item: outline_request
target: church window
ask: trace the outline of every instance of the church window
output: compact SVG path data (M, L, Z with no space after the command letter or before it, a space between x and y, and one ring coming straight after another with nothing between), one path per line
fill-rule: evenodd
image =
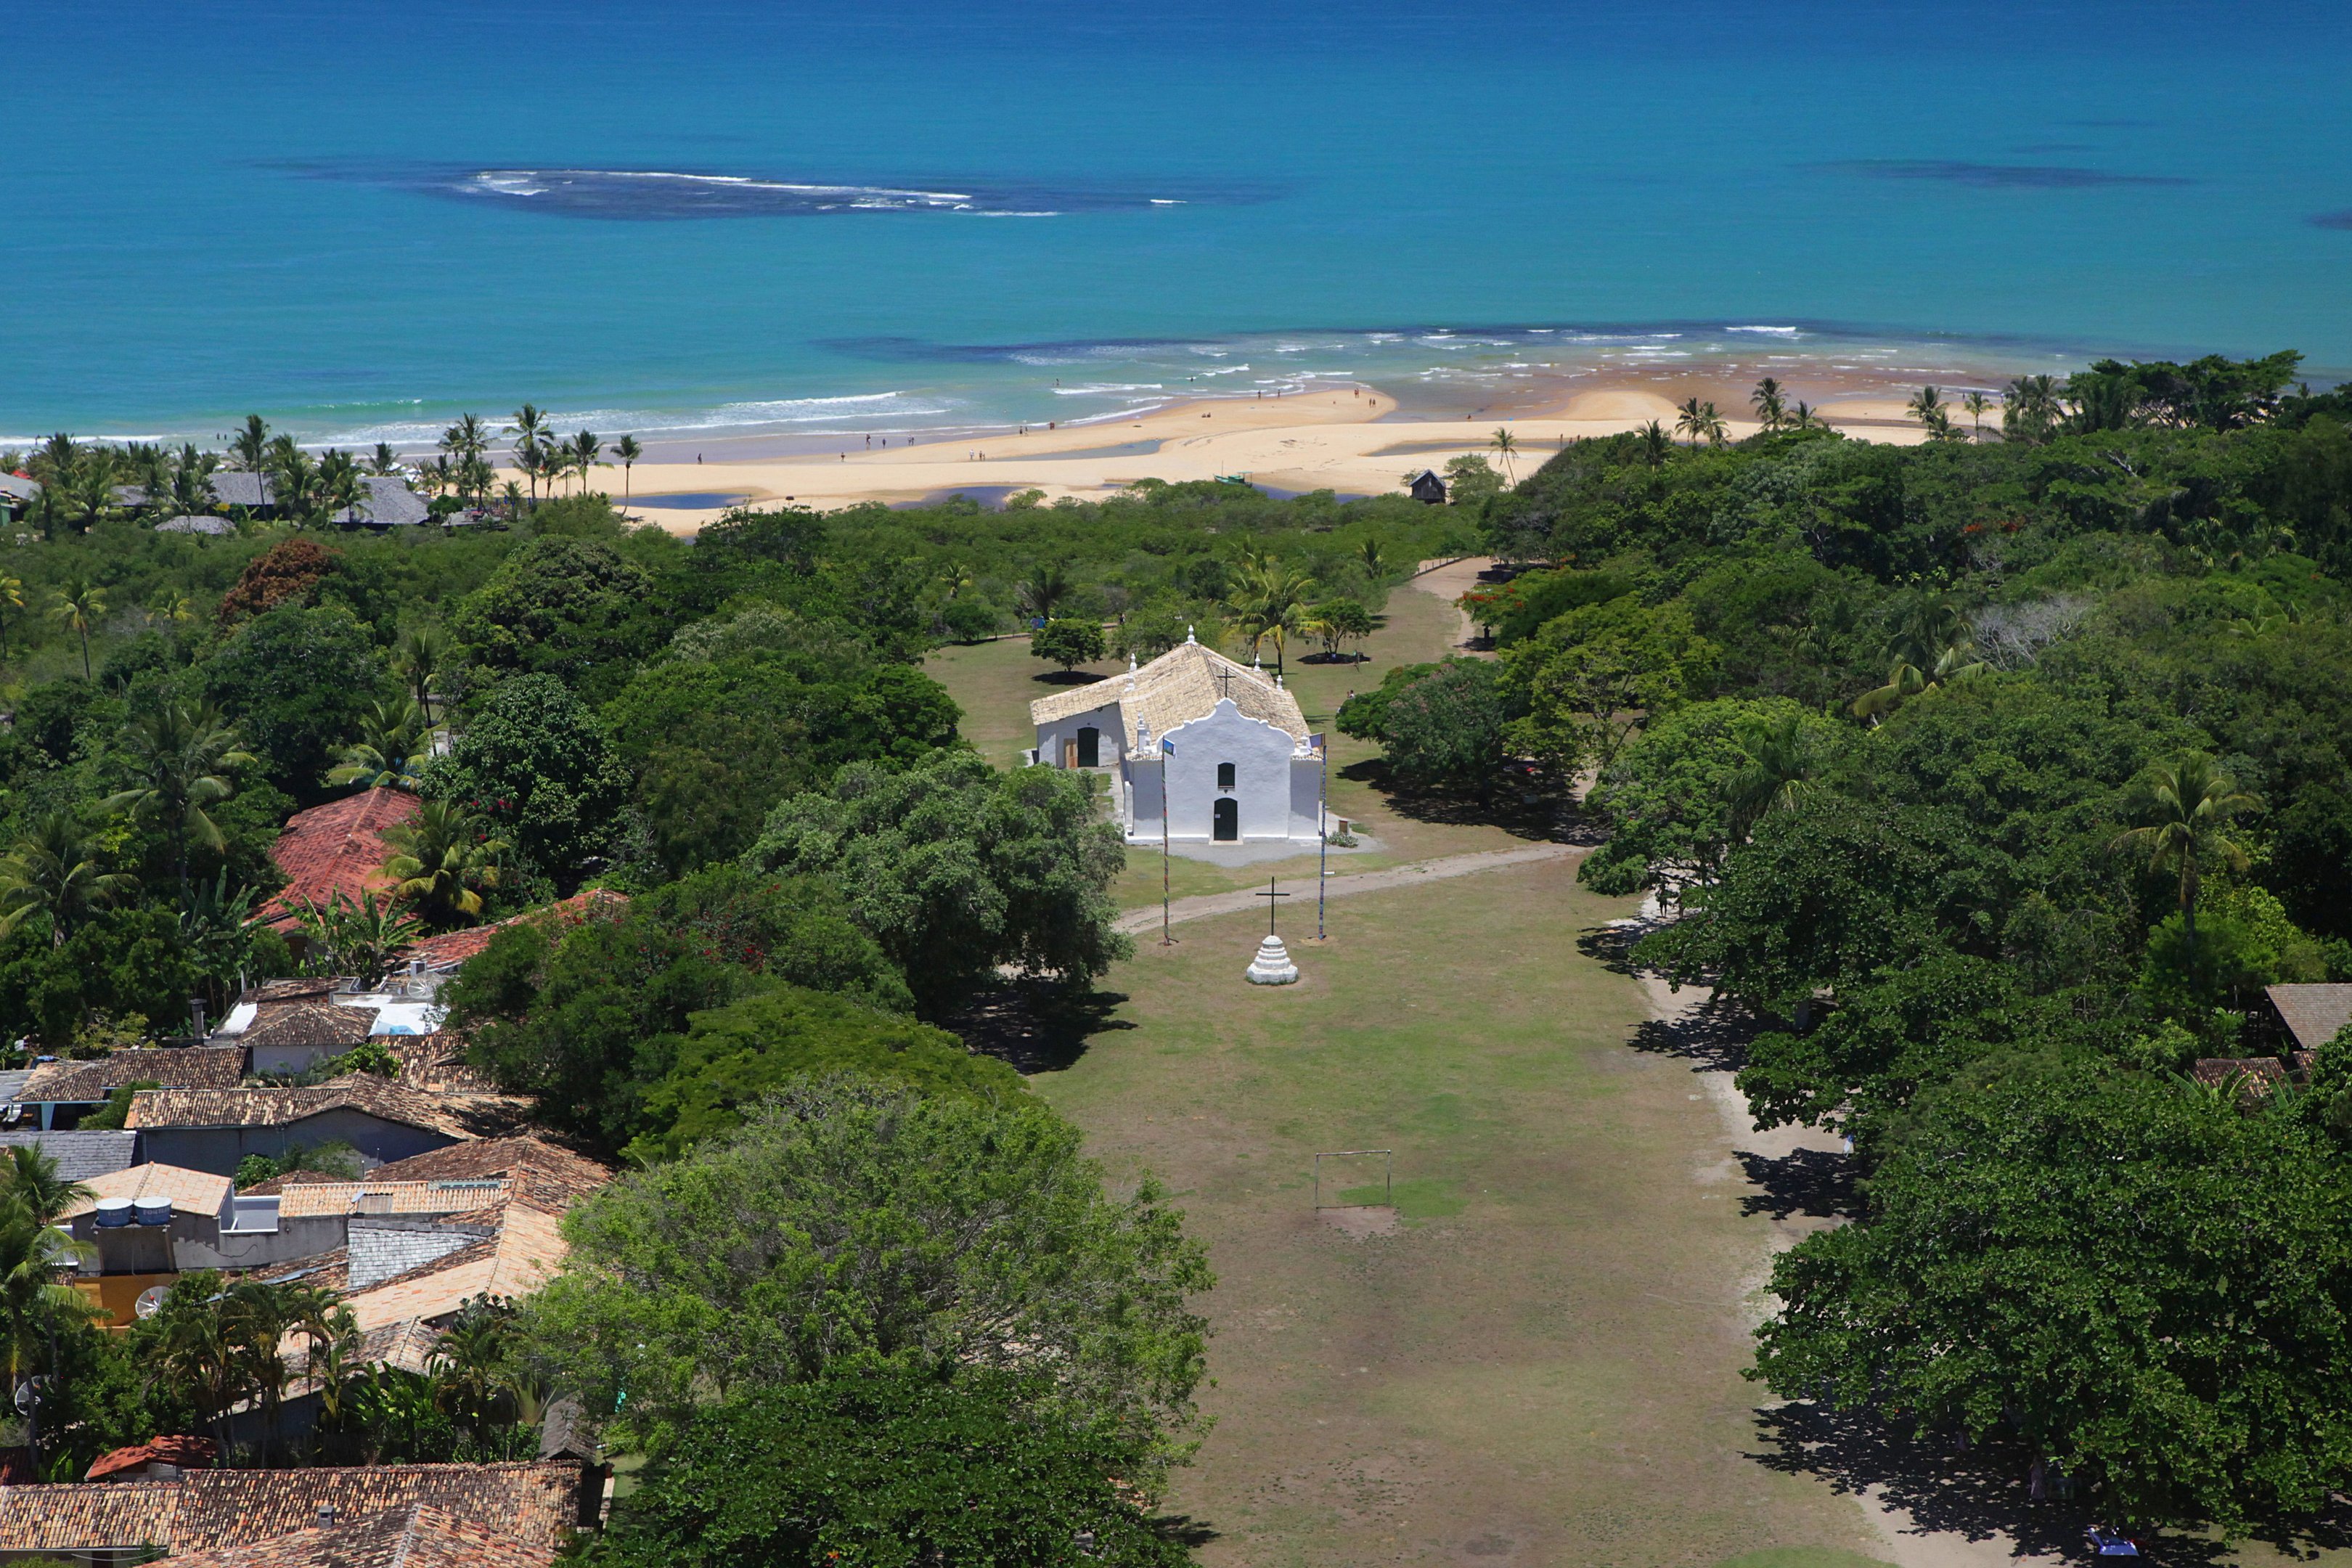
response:
M1233 762L1218 763L1217 775L1217 784L1220 788L1230 789L1235 787L1236 780L1236 766Z

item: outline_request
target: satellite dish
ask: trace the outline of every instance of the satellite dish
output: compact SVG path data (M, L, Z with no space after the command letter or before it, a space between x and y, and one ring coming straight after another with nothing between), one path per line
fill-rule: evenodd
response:
M133 1309L135 1317L141 1320L151 1318L160 1310L168 1289L166 1286L158 1285L150 1287L142 1291L135 1300Z

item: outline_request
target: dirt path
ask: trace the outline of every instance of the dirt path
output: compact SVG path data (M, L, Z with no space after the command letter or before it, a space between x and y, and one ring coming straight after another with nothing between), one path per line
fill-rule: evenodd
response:
M1449 604L1477 584L1479 574L1496 564L1493 558L1470 557L1442 564L1423 563L1422 571L1409 582L1409 586L1432 595ZM1458 612L1459 624L1453 640L1455 651L1468 652L1476 628L1466 612Z
M1538 844L1520 848L1457 855L1384 869L1328 879L1325 896L1337 898L1471 875L1536 862L1579 856L1588 852L1584 847L1558 844ZM1254 889L1200 895L1177 900L1169 907L1167 919L1174 923L1263 908L1264 892ZM1311 908L1318 888L1312 876L1276 879L1276 890L1291 895L1290 911ZM1130 935L1159 928L1163 915L1160 908L1156 905L1126 912L1117 920L1116 928Z

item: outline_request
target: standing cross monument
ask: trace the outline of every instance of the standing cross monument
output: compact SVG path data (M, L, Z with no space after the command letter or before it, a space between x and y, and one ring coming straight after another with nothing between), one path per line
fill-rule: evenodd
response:
M1276 879L1270 876L1268 889L1254 896L1268 898L1269 929L1245 974L1245 979L1253 984L1276 985L1294 984L1299 979L1299 973L1275 929L1275 913L1278 906L1275 901L1290 894L1276 890Z

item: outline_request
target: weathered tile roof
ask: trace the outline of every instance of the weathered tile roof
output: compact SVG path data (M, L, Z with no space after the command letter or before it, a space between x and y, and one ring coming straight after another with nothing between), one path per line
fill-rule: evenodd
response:
M338 893L355 901L366 891L382 889L390 884L381 868L389 853L382 836L386 829L412 821L422 807L418 797L402 791L374 786L292 816L273 847L271 856L289 883L256 917L277 929L292 930L306 900L324 906Z
M2274 1057L2235 1058L2199 1058L2194 1064L2190 1076L2200 1084L2219 1085L2238 1075L2242 1075L2241 1092L2246 1099L2263 1099L2270 1095L2275 1087L2290 1082L2288 1066Z
M342 524L361 524L378 527L415 526L426 521L429 512L427 503L411 489L405 480L395 476L362 476L362 493L356 506L340 509L331 514L330 521Z
M316 1087L221 1089L156 1089L135 1093L125 1124L132 1129L282 1126L337 1109L352 1109L381 1119L462 1139L475 1135L461 1119L432 1097L367 1074L350 1074Z
M176 1211L208 1215L219 1215L232 1194L235 1185L229 1177L163 1163L148 1163L85 1180L89 1195L77 1200L61 1212L59 1218L72 1218L94 1210L99 1198L167 1200Z
M217 536L225 536L235 533L235 525L222 518L198 515L181 515L154 524L155 531Z
M83 1479L95 1482L115 1474L139 1469L148 1464L159 1462L191 1468L211 1465L218 1450L214 1439L194 1436L158 1436L141 1445L111 1450L92 1462Z
M311 1181L282 1184L284 1177L243 1190L248 1195L278 1194L281 1217L307 1217L341 1215L446 1215L476 1210L504 1199L509 1189L502 1180L457 1185L436 1182L411 1181L384 1182L373 1176L363 1181Z
M1187 642L1132 672L1031 702L1033 723L1041 725L1117 705L1126 748L1135 747L1138 723L1146 721L1156 739L1183 722L1207 716L1223 696L1230 696L1242 713L1303 739L1309 733L1297 698L1261 670L1246 667L1196 643ZM1232 679L1219 680L1221 671Z
M325 996L307 996L258 1003L254 1019L236 1038L246 1047L319 1047L346 1049L368 1039L375 1015L373 1007L341 1005Z
M497 1226L495 1236L469 1245L352 1294L345 1299L362 1332L405 1321L436 1319L456 1312L467 1300L486 1294L508 1298L526 1297L542 1287L561 1265L569 1250L560 1232L560 1212L512 1199L495 1209L449 1217L452 1224L482 1220Z
M516 1192L542 1204L562 1207L607 1185L616 1173L604 1164L533 1134L519 1134L457 1144L385 1164L372 1173L375 1181L472 1182L504 1176Z
M98 1103L106 1100L110 1089L145 1079L171 1088L234 1089L242 1079L245 1058L242 1047L192 1047L123 1050L92 1060L47 1062L36 1068L14 1097L19 1103Z
M2352 984L2295 984L2267 986L2268 996L2299 1046L2307 1050L2318 1049L2352 1021Z
M356 978L321 975L267 979L245 990L238 999L240 1003L259 1004L289 1000L299 997L327 997L342 989L355 988Z
M553 1561L555 1546L513 1540L488 1524L458 1519L429 1505L415 1504L364 1519L356 1524L317 1526L243 1546L171 1558L179 1568L543 1568Z
M584 1470L576 1461L551 1461L479 1466L425 1465L264 1470L190 1469L181 1480L0 1487L0 1552L63 1553L108 1547L163 1546L178 1561L187 1555L248 1546L320 1527L321 1509L331 1509L334 1527L346 1528L395 1510L425 1504L470 1527L521 1545L553 1549L581 1519Z
M567 930L593 918L616 918L628 903L627 895L607 889L591 889L553 904L487 925L461 929L422 939L394 955L400 963L421 960L428 970L446 973L456 969L485 949L499 931L522 922L552 919Z
M37 1147L56 1162L59 1178L70 1182L84 1182L131 1167L136 1157L139 1134L133 1131L49 1131L26 1130L0 1132L0 1152L21 1144Z

